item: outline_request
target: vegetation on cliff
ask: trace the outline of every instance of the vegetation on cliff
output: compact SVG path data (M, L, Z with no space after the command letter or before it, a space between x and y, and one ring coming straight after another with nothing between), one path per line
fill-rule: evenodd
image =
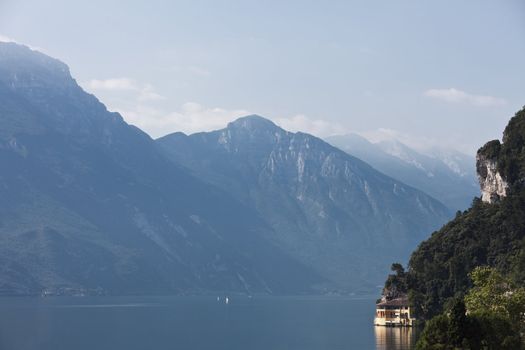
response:
M448 311L429 320L417 344L417 349L482 349L515 350L524 348L520 334L525 330L525 288L518 288L510 279L506 278L495 269L487 267L477 267L470 275L474 286L463 299L459 298L454 299Z
M430 239L422 243L412 255L410 260L407 281L409 294L414 304L416 316L428 319L443 311L444 306L453 298L463 296L473 285L468 275L476 266L491 266L508 276L516 283L521 285L525 283L525 229L525 190L509 196L499 203L495 204L487 204L478 199L474 200L473 205L468 211L457 215L455 219L433 234Z
M504 132L503 141L500 153L498 157L498 166L499 170L509 183L513 184L516 187L521 187L525 178L525 106L510 120Z
M519 286L525 285L525 189L522 182L525 177L525 107L511 119L505 130L502 145L497 141L491 141L479 150L477 154L488 159L496 160L498 169L511 188L507 196L497 203L490 204L482 202L478 197L474 199L471 208L463 212L458 212L455 218L421 244L412 254L405 277L407 290L418 318L429 319L442 312L454 298L461 298L474 286L468 275L478 266L488 266L493 267Z
M478 151L478 160L490 160L496 162L498 174L509 184L509 191L495 203L486 203L475 197L470 209L457 213L455 218L421 244L411 256L407 271L390 275L385 284L385 292L402 290L408 294L416 315L419 319L428 321L418 345L420 349L520 349L520 335L523 331L525 307L525 218L525 106L510 121L504 132L503 143L496 141L489 142Z

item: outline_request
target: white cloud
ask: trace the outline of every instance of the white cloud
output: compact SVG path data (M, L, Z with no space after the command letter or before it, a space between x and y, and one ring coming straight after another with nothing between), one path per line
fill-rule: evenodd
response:
M87 90L113 93L124 92L131 92L136 94L135 98L139 101L143 102L146 101L155 101L164 100L165 97L157 93L151 84L142 84L133 79L124 77L120 78L113 78L101 80L95 79L89 81L83 84Z
M166 99L165 97L155 92L153 86L149 84L146 84L145 86L140 89L140 93L138 97L139 101L157 101Z
M170 133L179 131L188 134L205 131L210 131L225 128L228 123L233 121L238 118L252 114L250 111L243 109L229 109L218 107L209 107L193 102L187 102L174 111L167 111L154 107L148 105L139 99L135 105L124 108L115 108L116 111L120 112L126 121L140 128L145 131L153 137L159 137ZM320 137L324 137L347 132L347 129L338 124L319 119L311 119L303 115L298 115L288 118L273 118L272 120L278 125L287 130L294 132L299 131L312 134Z
M157 102L168 99L155 91L153 85L140 82L132 78L122 77L101 80L93 79L83 84L87 90L96 92L102 96L110 109L121 113L126 121L142 129L154 138L178 131L189 134L202 131L209 131L223 128L234 119L250 114L248 110L238 109L228 109L217 107L208 107L192 102L187 102L177 108L169 107L170 101L161 104Z
M168 111L146 104L144 100L139 97L135 105L131 105L125 108L114 108L117 112L121 113L126 121L140 128L155 138L171 133L179 131L188 134L205 131L210 131L224 128L229 123L236 119L253 113L244 109L229 109L218 107L209 107L193 102L189 102L185 103L175 110ZM311 119L303 115L298 115L288 118L271 118L276 124L285 129L294 132L299 131L312 134L319 137L324 137L337 134L345 133L349 130L339 124L319 119Z
M139 86L135 80L128 78L113 78L109 79L102 80L94 79L87 82L87 87L94 90L106 90L117 91L121 90L132 91L137 91L140 89Z
M446 102L455 103L467 103L476 106L484 107L501 106L507 103L505 99L497 97L485 95L477 95L468 93L464 91L453 88L449 88L447 89L429 89L424 92L424 96L441 100Z
M283 128L287 130L295 132L299 131L312 134L319 137L325 137L337 134L343 134L348 132L348 130L340 124L320 119L312 119L302 114L301 114L288 118L278 118L274 119L274 122Z
M249 110L241 109L230 109L218 107L209 107L193 102L188 102L175 109L169 107L169 101L160 105L154 102L167 99L156 92L152 85L141 83L134 79L125 77L101 80L96 78L83 84L87 90L99 93L108 104L109 108L121 113L125 120L143 130L154 138L178 131L189 134L197 132L215 130L223 128L230 122L240 117L252 114ZM348 130L336 123L320 119L312 119L302 114L300 114L287 118L272 118L274 122L287 130L306 132L321 137L344 133Z
M137 126L147 132L153 137L159 137L173 132L180 131L189 134L202 131L209 131L223 128L230 122L240 117L251 114L247 111L242 109L234 109L230 110L217 107L206 107L194 102L186 102L176 111L167 112L140 104L132 110L116 110L122 114L126 121Z
M0 34L0 42L16 42L15 40L7 36Z

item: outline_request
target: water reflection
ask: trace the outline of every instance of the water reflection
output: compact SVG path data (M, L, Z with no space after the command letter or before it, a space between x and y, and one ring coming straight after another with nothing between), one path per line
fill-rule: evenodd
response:
M393 327L375 326L376 350L409 350L414 348L416 339L416 329L409 327Z

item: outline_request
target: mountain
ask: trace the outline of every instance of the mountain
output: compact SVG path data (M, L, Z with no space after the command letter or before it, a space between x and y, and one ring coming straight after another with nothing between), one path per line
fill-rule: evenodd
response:
M437 228L450 217L450 211L438 201L420 191L382 174L364 162L311 135L286 131L261 116L252 115L238 119L221 130L188 135L176 133L160 138L156 141L176 163L184 165L198 178L223 190L260 215L273 230L267 231L269 239L303 264L310 267L342 290L374 290L392 258L402 260L425 236L425 232Z
M363 137L355 134L329 136L326 141L352 155L363 160L385 174L423 191L437 199L453 210L463 210L469 207L473 198L479 194L475 172L475 159L461 153L454 151L437 149L430 151L429 155L422 154L396 140L390 140L372 143Z
M167 159L154 141L142 131L125 123L119 113L111 113L93 96L84 92L71 76L68 67L62 62L14 43L0 43L0 293L21 295L34 294L150 294L219 292L268 293L287 294L312 292L312 286L325 283L326 279L293 257L269 239L272 229L256 212L223 191L198 179L182 167Z
M408 286L407 290L420 317L428 319L444 311L445 305L455 298L465 295L473 286L469 275L477 266L487 266L495 268L518 286L525 286L525 108L516 113L505 129L502 143L498 140L491 141L478 150L477 157L477 169L482 195L474 201L472 207L460 213L456 217L419 246L412 254L406 279Z

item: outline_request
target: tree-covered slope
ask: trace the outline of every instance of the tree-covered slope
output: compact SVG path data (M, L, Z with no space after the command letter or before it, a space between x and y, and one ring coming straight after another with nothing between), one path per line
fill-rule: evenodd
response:
M525 240L525 193L522 191L496 204L483 203L480 199L474 201L472 208L458 216L439 231L433 234L430 239L421 244L417 250L411 255L409 274L411 279L409 283L415 301L423 315L427 317L439 313L447 300L457 294L465 293L471 286L468 273L478 266L486 265L495 267L499 270L514 277L518 282L525 283Z
M445 304L455 296L461 297L472 287L469 273L477 266L492 266L510 278L518 285L525 286L525 190L524 186L525 170L525 109L521 109L510 121L504 132L503 143L492 141L488 143L478 151L477 166L484 200L475 199L471 208L464 212L459 212L454 219L420 245L411 256L408 272L405 276L409 293L419 315L427 319L443 311Z

